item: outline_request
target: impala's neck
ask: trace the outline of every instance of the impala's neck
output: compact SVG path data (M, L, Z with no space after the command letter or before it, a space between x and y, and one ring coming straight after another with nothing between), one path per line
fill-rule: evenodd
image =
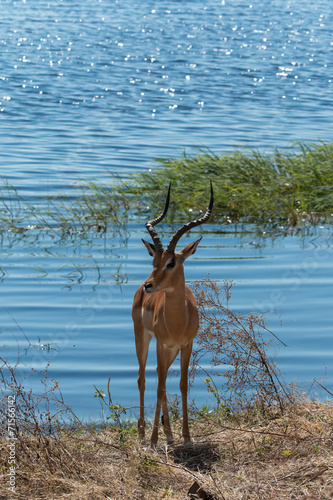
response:
M188 312L186 307L185 292L185 278L183 268L179 272L179 276L172 289L165 290L164 317L165 324L168 330L173 333L182 332L186 329L188 322Z

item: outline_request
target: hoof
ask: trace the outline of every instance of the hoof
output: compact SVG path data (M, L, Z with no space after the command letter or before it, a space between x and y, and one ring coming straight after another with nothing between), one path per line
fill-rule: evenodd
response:
M145 433L139 433L139 441L141 442L145 441Z
M174 438L172 433L171 432L167 432L166 434L165 432L166 441L167 439L167 444L169 445L174 443Z
M190 440L192 439L186 438L184 440L184 448L189 449L193 448L193 442Z

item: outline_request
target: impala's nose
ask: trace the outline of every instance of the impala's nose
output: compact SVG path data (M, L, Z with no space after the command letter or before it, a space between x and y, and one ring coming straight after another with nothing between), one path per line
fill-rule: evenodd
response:
M145 292L150 293L152 291L152 287L153 287L152 283L148 283L150 282L146 283L143 285Z

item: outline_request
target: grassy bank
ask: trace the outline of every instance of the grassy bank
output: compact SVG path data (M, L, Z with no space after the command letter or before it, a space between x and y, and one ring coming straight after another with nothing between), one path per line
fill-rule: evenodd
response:
M200 151L196 155L158 159L156 168L148 171L137 173L122 181L111 175L109 183L100 184L97 180L79 184L70 194L62 193L58 196L30 202L19 195L15 188L4 181L0 195L0 212L1 232L7 231L27 233L32 230L46 230L64 234L85 233L89 231L123 230L127 221L138 216L145 217L162 209L168 183L172 180L173 186L168 221L197 215L206 208L209 196L209 179L214 183L215 200L212 220L222 224L241 222L250 222L262 226L273 228L280 225L295 226L312 225L327 218L331 221L333 212L333 143L297 144L289 149L277 150L269 155L252 150L242 150L227 154L216 155L206 150Z
M8 493L6 473L8 453L8 441L0 440L1 471L0 480L0 499L27 499L118 500L154 500L168 498L179 500L201 498L232 500L249 499L264 500L278 500L294 498L329 499L333 498L333 406L301 398L287 406L284 415L276 415L273 420L255 411L228 417L203 411L192 414L191 429L194 440L193 449L184 449L181 443L181 426L178 418L172 422L177 437L174 445L168 447L161 432L157 450L139 444L135 425L121 427L113 426L99 430L82 426L75 430L65 429L57 436L26 435L19 438L16 444L16 484L15 493ZM201 496L190 496L191 487L194 492L201 486Z

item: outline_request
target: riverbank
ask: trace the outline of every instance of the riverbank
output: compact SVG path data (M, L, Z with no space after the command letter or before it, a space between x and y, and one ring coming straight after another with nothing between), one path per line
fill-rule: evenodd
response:
M69 498L73 500L138 499L152 500L170 498L177 500L188 498L212 498L229 500L250 499L272 499L279 500L293 498L330 499L333 495L333 405L300 397L297 401L287 404L284 413L268 417L256 411L225 416L204 410L191 415L191 429L194 443L192 448L183 448L181 438L181 420L175 417L172 422L176 438L174 446L167 446L162 431L156 451L139 443L135 424L115 425L102 429L82 425L75 428L65 427L57 436L23 435L16 441L15 454L15 486L13 492L8 491L8 441L2 439L0 443L1 454L1 499L62 499ZM192 496L199 486L198 497Z

